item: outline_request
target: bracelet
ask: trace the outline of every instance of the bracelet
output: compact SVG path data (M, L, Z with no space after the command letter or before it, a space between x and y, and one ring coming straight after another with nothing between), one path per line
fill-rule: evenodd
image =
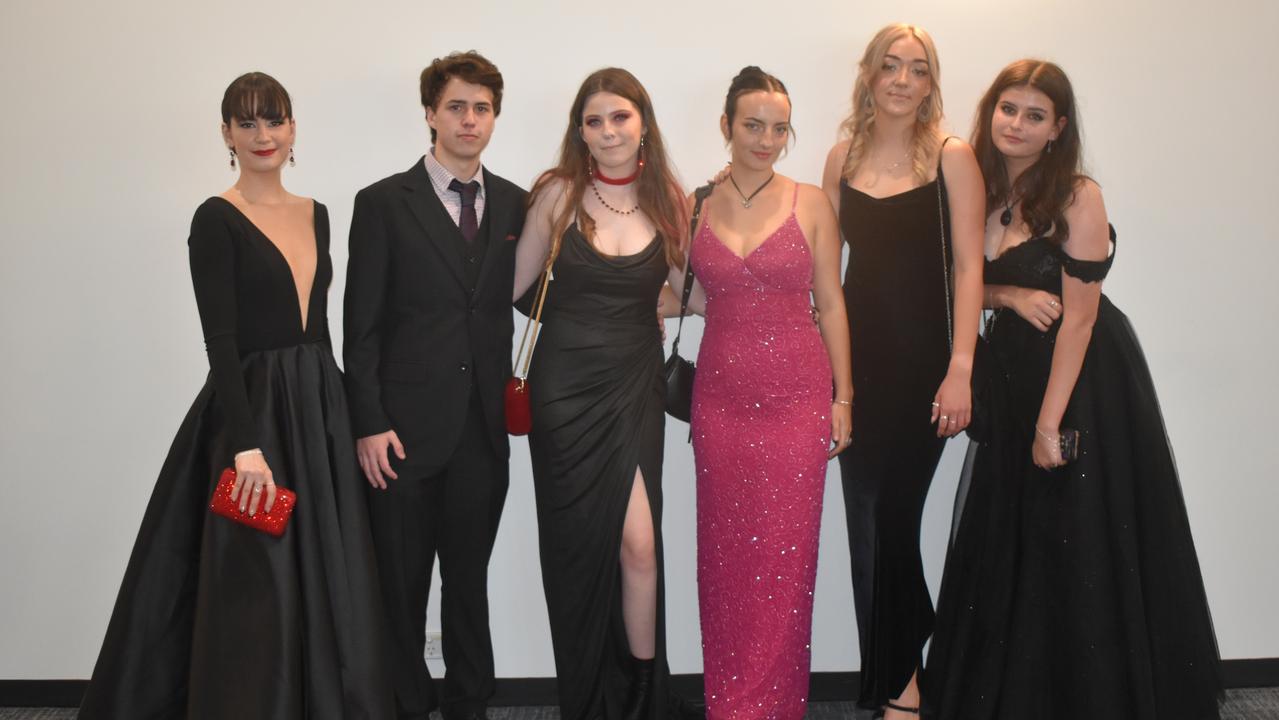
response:
M1055 439L1042 431L1037 424L1035 426L1035 430L1038 435L1049 442L1054 444L1059 442L1059 438Z
M851 406L851 400L846 400L834 399L833 402L834 404L838 404L846 406Z
M253 455L263 455L263 451L259 448L250 449L238 452L233 456L235 460L239 460L242 456Z

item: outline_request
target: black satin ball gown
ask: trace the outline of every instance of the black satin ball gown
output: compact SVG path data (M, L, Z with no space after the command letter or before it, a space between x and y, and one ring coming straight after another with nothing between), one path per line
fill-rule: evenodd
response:
M168 718L356 720L394 718L391 690L383 664L384 632L363 480L358 473L342 380L331 351L325 300L332 275L326 208L314 204L317 265L304 329L292 273L282 253L239 210L222 198L210 198L195 213L189 241L192 276L211 367L210 376L176 434L145 513L92 678L80 710L80 719L155 720ZM278 485L297 492L297 504L286 532L279 539L208 512L207 507L215 484L238 450L260 447Z
M955 529L938 603L936 628L922 682L925 717L947 720L1119 720L1202 720L1216 717L1222 684L1216 642L1174 459L1146 361L1127 317L1103 295L1082 368L1060 427L1080 431L1079 458L1063 468L1045 472L1031 463L1036 421L1049 374L1059 324L1042 333L1011 310L999 310L989 330L991 438L979 446L961 483ZM986 263L985 282L1061 292L1062 272L1087 282L1101 282L1114 258L1094 263L1071 258L1053 241L1037 236Z
M535 486L542 574L551 630L561 713L563 720L620 719L632 680L631 655L622 618L620 552L623 527L637 468L641 471L652 516L658 572L656 655L649 718L666 717L667 677L665 650L661 482L664 432L663 352L655 308L668 271L660 236L634 256L607 256L597 252L574 224L565 231L543 308L543 325L529 373L533 427L529 440Z

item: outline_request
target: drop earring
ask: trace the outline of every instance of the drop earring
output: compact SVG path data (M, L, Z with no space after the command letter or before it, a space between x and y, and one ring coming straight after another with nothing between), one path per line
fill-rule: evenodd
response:
M290 167L294 167L296 164L295 160L294 151L292 147L290 149L288 162L289 162Z
M640 171L644 170L645 164L644 150L645 148L645 137L641 136L639 147L637 164Z
M1046 151L1049 154L1051 154L1053 149L1053 141L1050 139L1047 144Z
M230 169L234 170L236 167L236 154L234 148L228 148L229 156L229 163Z

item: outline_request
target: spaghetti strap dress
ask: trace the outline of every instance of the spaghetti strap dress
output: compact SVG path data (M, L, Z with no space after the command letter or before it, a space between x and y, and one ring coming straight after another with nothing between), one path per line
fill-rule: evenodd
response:
M853 381L852 443L839 457L848 534L853 593L860 649L859 704L874 709L899 696L922 662L922 650L933 629L933 605L924 574L920 542L923 507L946 441L930 421L932 400L947 371L949 360L946 272L951 252L948 212L939 162L937 180L883 199L870 196L841 181L839 216L842 233L850 249L843 289L850 328Z
M744 259L735 254L716 237L708 215L693 241L692 260L698 280L706 290L706 326L699 352L691 422L697 477L697 515L698 583L707 712L709 720L760 718L800 720L805 716L809 687L813 597L831 425L832 373L828 354L810 311L814 261L792 204L791 215Z
M597 251L573 223L564 232L546 292L541 329L529 374L533 428L528 438L533 468L543 583L550 622L561 713L565 720L621 717L634 672L622 617L620 553L623 527L637 469L641 473L652 516L658 571L656 653L650 707L654 720L667 712L661 490L664 431L664 393L662 341L655 314L660 291L668 273L660 235L636 255L610 257Z

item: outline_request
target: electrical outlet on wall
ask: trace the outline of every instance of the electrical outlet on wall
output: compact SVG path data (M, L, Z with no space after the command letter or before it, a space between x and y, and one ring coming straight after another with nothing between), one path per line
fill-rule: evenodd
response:
M429 659L442 659L442 636L440 631L427 631L425 638L424 658Z

